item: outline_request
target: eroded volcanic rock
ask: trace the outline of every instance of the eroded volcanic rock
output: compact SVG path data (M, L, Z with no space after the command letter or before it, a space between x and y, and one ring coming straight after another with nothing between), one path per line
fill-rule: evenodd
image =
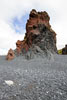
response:
M48 12L43 11L45 12L37 12L37 11L33 9L30 13L29 18L27 21L26 27L26 31L25 36L23 41L18 40L16 44L16 46L15 55L19 55L21 54L27 56L33 57L33 55L41 55L43 56L44 54L48 54L48 52L55 53L57 52L56 43L56 34L51 28L51 26L49 22L50 18L48 14L46 13Z
M15 55L13 50L11 48L8 52L8 53L6 57L7 60L11 60L15 58Z
M64 46L66 47L62 48L62 53L63 55L67 55L67 45Z

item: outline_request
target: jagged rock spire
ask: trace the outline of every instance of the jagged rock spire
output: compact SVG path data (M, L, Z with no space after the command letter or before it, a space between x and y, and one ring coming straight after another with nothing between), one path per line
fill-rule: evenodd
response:
M36 45L38 49L39 47L39 51L43 51L44 53L48 51L52 52L52 53L56 52L55 53L57 52L56 43L56 34L51 28L51 26L49 22L50 20L50 18L47 12L45 11L41 12L37 12L34 8L30 13L29 18L27 21L26 26L26 31L25 36L23 41L18 40L16 44L16 48L15 53L19 55L20 54L22 54L20 53L27 55L25 54L31 50L33 52L34 51L35 53L35 49L33 48L36 48Z

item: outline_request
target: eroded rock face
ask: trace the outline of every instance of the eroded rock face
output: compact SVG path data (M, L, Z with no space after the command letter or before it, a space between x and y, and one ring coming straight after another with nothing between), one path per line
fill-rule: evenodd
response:
M66 46L62 49L62 53L63 55L67 55L67 45L64 45Z
M7 60L11 60L15 58L15 55L13 50L11 48L8 52L8 53L6 57Z
M56 33L51 29L51 25L49 23L50 18L48 14L46 13L48 12L43 11L45 12L37 12L37 11L33 9L30 13L29 18L29 20L27 20L26 28L26 32L25 37L23 41L19 41L18 44L19 42L19 46L17 46L17 50L18 49L17 51L21 51L22 53L25 49L26 53L28 51L31 46L32 48L33 43L34 44L40 47L40 49L44 50L44 52L46 48L47 49L51 51L52 52L57 52L56 43Z
M16 47L17 53L21 53L22 45L22 41L18 40L16 43L16 45L17 49Z
M51 26L49 22L50 18L48 14L46 13L48 12L43 11L45 12L38 12L34 9L30 12L29 19L27 21L26 27L26 31L25 36L23 41L18 40L16 44L16 48L15 52L17 53L14 53L18 55L22 53L24 55L29 55L31 56L32 54L35 55L33 54L37 55L37 53L43 55L45 54L43 53L48 53L48 51L53 52L51 53L55 53L57 52L56 43L56 34L51 28ZM36 47L38 48L40 49L36 49Z
M49 23L50 18L46 12L36 12L36 10L32 10L30 13L29 18L28 22L27 20L26 29L27 33L31 33L31 32L35 34L39 34L38 25L41 24L39 25L43 24L47 27L50 28L51 27Z

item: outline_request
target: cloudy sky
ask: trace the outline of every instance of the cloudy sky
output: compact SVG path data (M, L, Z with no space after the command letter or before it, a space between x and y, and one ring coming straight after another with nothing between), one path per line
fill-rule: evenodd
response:
M17 40L23 40L24 35L25 31L25 25L29 16L29 11L30 13L31 9L36 9L38 11L47 11L50 16L50 23L53 29L57 34L57 48L59 49L63 47L64 47L64 46L67 42L67 28L66 30L67 26L67 0L0 0L0 55L2 55L7 54L7 53L10 48L15 49L16 47L15 43L16 43Z

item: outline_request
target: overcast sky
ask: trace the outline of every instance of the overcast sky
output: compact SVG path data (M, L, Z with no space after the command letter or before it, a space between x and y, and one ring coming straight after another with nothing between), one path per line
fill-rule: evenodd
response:
M36 9L38 11L47 11L50 17L50 23L52 27L52 29L56 32L57 36L57 48L59 49L63 47L64 47L64 46L67 42L67 0L0 0L0 55L7 54L7 53L10 48L15 49L16 47L16 45L15 44L17 40L23 40L24 35L25 31L25 25L29 15L29 13L32 9Z

